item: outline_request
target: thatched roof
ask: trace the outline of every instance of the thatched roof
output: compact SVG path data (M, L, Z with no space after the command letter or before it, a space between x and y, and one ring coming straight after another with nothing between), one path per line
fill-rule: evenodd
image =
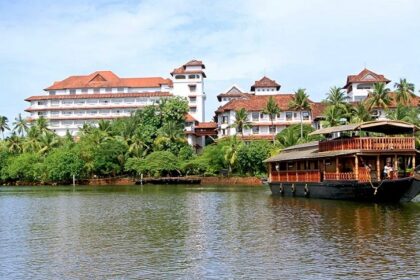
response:
M371 121L358 124L351 124L332 127L323 128L315 131L308 135L322 135L340 132L351 131L362 131L383 133L388 135L397 134L408 134L420 130L418 127L410 123L405 122L401 121L383 120L376 121Z

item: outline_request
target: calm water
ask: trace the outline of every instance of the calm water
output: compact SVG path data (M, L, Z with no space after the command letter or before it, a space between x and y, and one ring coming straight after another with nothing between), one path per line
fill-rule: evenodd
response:
M412 279L420 277L420 202L403 205L379 205L348 202L271 197L267 187L214 187L169 186L119 187L96 187L0 188L0 279L143 279L147 278L188 279L236 279L240 278L279 279L397 279Z

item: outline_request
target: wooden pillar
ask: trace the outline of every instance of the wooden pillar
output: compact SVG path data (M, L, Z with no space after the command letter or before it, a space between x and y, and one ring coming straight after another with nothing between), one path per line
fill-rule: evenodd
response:
M336 157L336 179L339 180L339 159L340 158Z
M268 182L272 182L273 181L272 174L272 164L274 164L270 162L269 164L268 162L268 171L269 175L268 178Z
M398 178L398 159L396 154L395 153L394 160L394 178L392 179L397 178Z
M286 181L289 182L289 178L288 165L289 162L286 162Z
M355 179L358 180L359 178L359 168L358 157L359 156L355 155L355 169L354 171L355 175Z
M380 181L381 179L381 172L380 161L380 157L381 156L377 155L377 160L376 164L377 172L377 181Z

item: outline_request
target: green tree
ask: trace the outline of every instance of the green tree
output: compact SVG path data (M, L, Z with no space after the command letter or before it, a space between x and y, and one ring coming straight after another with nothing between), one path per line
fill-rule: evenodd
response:
M95 174L102 175L110 175L115 176L123 171L123 169L125 162L125 155L128 149L125 143L114 139L110 139L101 143L94 149L92 157L93 165L93 170Z
M263 161L269 157L272 146L269 142L265 141L254 141L246 145L241 145L238 151L237 156L238 169L240 170L241 174L247 174L252 176L260 174L266 173L266 165Z
M351 110L351 122L354 123L358 123L370 121L372 120L372 117L365 103L366 102L358 102ZM331 117L333 117L335 113L336 112L331 112L333 116L329 116L329 120L331 121L332 120Z
M50 132L50 130L48 128L48 120L42 116L35 121L34 126L37 130L38 130L39 134L44 134Z
M23 137L24 135L24 133L26 133L28 129L28 125L27 121L23 118L22 117L20 113L16 119L15 117L15 122L13 122L13 131L15 131Z
M386 87L385 83L376 83L375 82L373 91L370 94L367 100L366 100L368 107L369 111L370 110L375 107L385 109L390 105L391 101L389 94L390 90Z
M343 92L341 88L337 87L331 87L327 95L326 102L329 106L333 106L343 111L343 112L347 112L348 108L348 96Z
M0 129L2 136L3 141L4 139L4 134L5 130L9 130L10 129L8 125L8 118L4 116L0 116Z
M306 89L298 89L295 93L294 98L290 101L289 105L289 109L296 111L299 111L300 115L301 133L300 135L302 139L303 137L303 119L302 112L308 110L310 110L310 106L309 97L305 90Z
M234 135L235 136L225 139L224 145L222 148L222 150L224 154L224 159L228 168L229 173L232 173L236 165L238 152L240 148L243 144L243 142L237 140L236 136Z
M398 103L402 103L404 105L408 105L409 102L413 94L415 89L414 84L408 82L405 78L401 78L399 82L394 84L394 88L396 88L396 100Z
M246 109L244 108L240 108L240 109L235 111L235 120L233 124L232 125L241 135L243 138L243 130L251 128L252 126L251 122L248 121L248 113Z
M319 138L317 137L313 137L309 136L310 131L311 132L315 130L314 129L311 125L303 125L302 129L299 125L291 125L284 129L278 134L277 135L277 139L278 143L280 146L280 148L285 148L299 144L300 144L312 141L319 140ZM300 131L303 131L303 137L300 137Z
M15 154L20 153L23 151L22 138L16 135L14 131L11 136L7 139L7 143L8 151L11 153Z
M44 165L47 171L48 176L48 180L62 182L64 183L71 182L73 175L77 178L80 178L83 174L84 166L84 162L75 150L70 150L66 147L62 147L55 150L48 155L45 160Z
M273 96L270 96L263 110L263 114L267 114L269 117L271 124L273 139L273 144L275 140L276 130L274 125L274 121L276 117L281 111L278 105Z
M129 158L125 165L125 170L130 172L134 172L138 174L146 174L152 176L162 176L167 174L171 174L175 173L180 174L180 163L178 159L175 155L168 151L157 151L153 152L143 159L135 158Z
M11 180L20 181L34 182L42 180L42 158L38 154L32 153L23 153L17 156L9 158L6 171L7 177L11 179Z

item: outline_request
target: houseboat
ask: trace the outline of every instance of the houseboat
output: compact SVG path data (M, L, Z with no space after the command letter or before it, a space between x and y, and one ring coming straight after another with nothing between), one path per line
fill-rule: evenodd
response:
M415 146L415 134L420 128L408 123L399 121L372 121L359 124L352 124L320 129L311 133L311 135L321 135L324 140L297 145L284 149L278 154L264 161L268 164L269 175L268 182L273 195L278 195L330 199L353 200L381 202L409 202L420 193L420 166L416 168L416 158L419 154Z

